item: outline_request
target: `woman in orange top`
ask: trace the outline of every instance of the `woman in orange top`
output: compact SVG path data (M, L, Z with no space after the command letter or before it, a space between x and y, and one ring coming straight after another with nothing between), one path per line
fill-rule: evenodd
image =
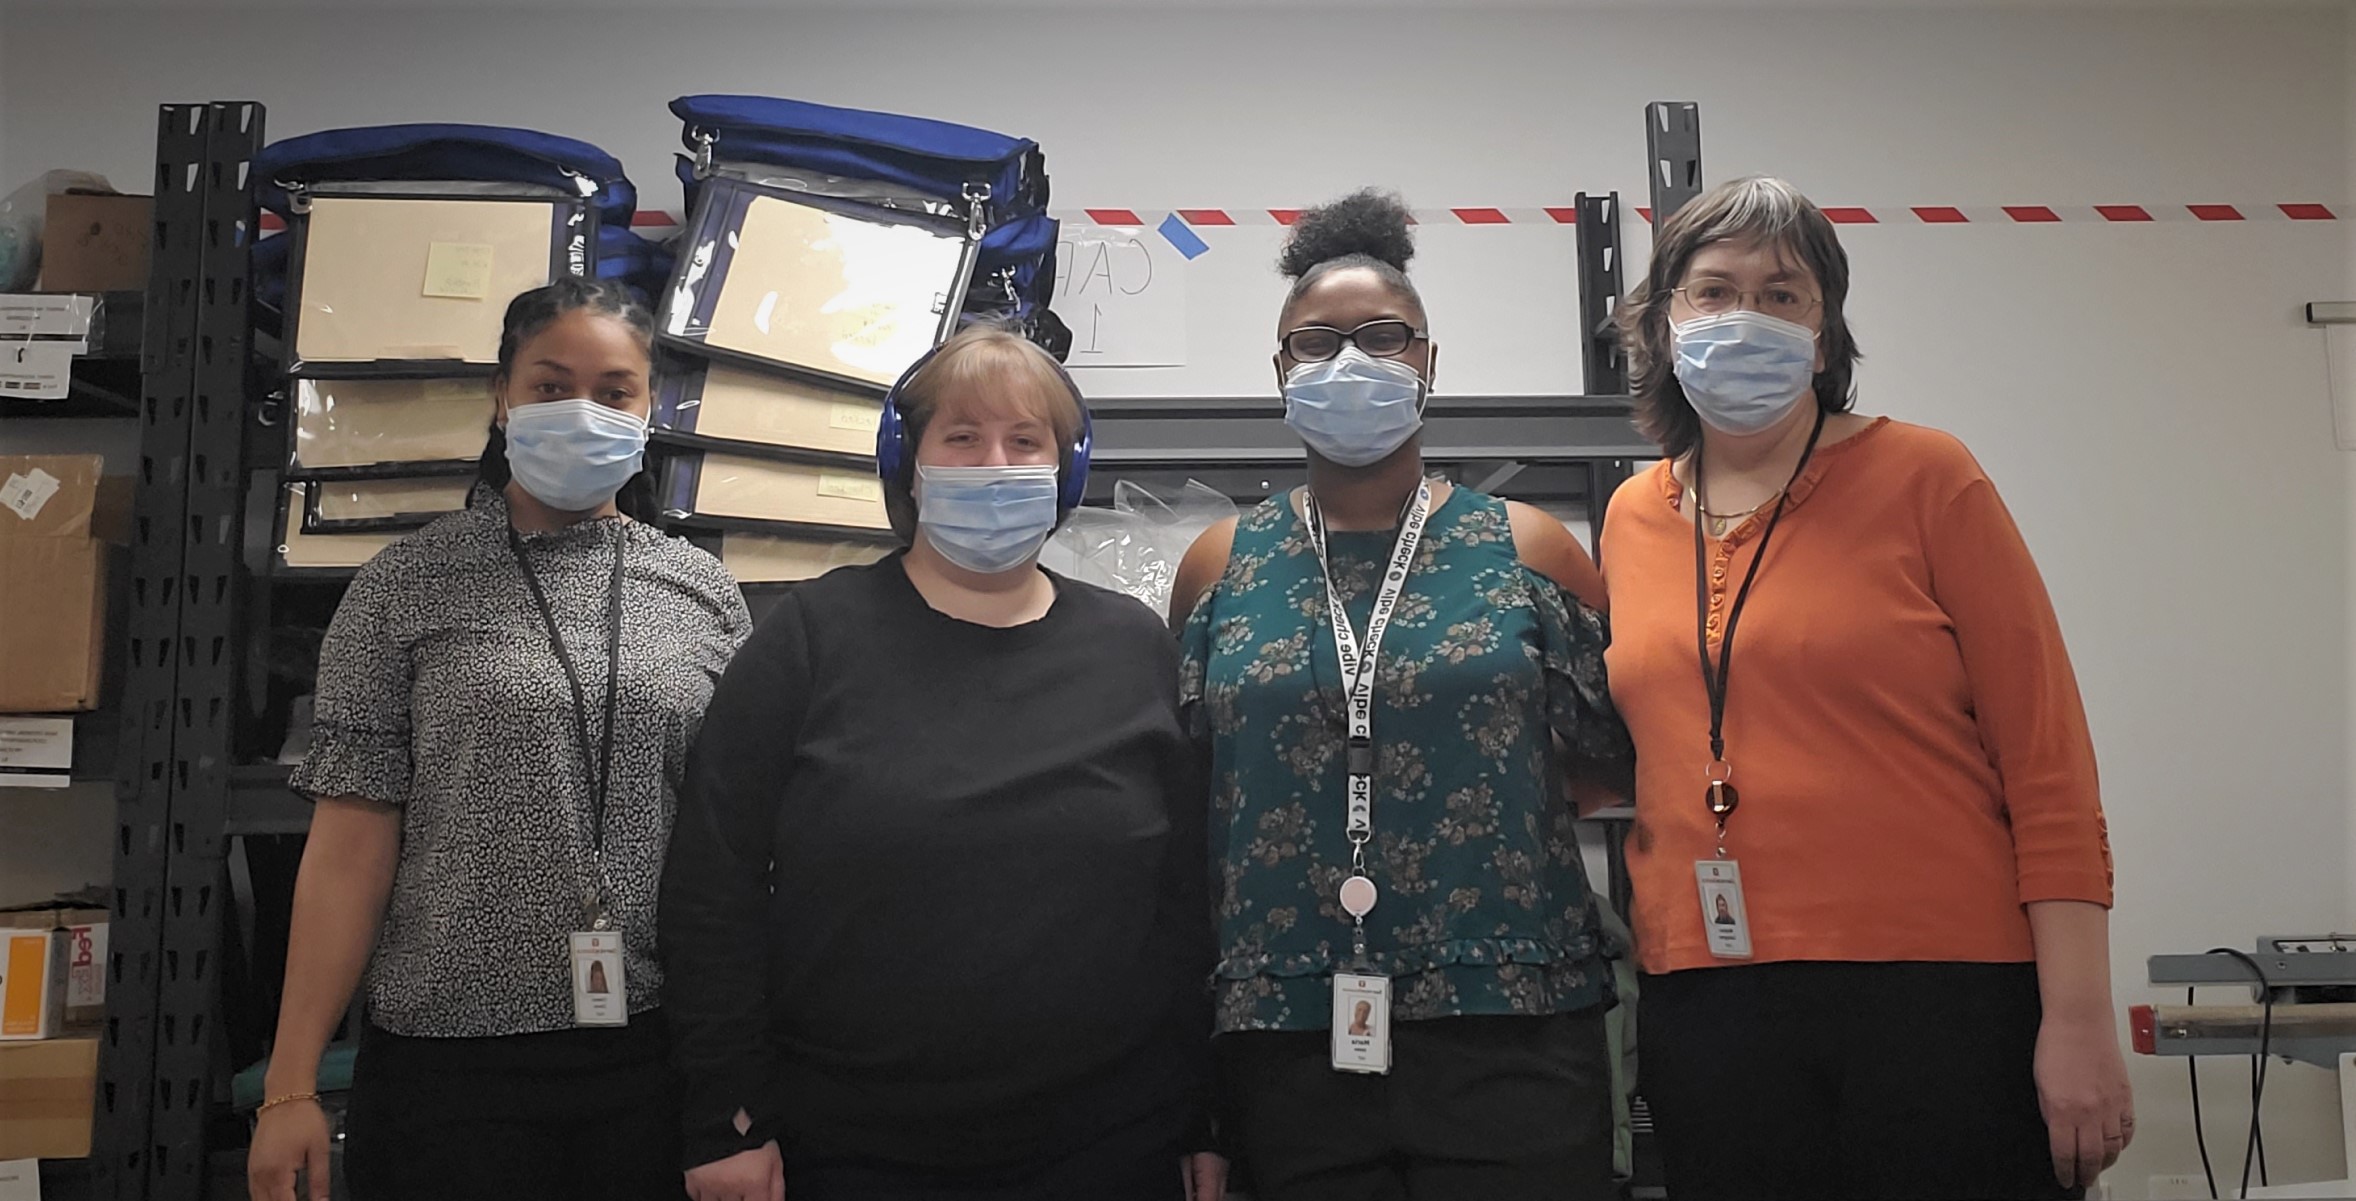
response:
M1681 208L1660 230L1647 280L1622 311L1642 425L1667 457L1623 486L1609 511L1600 555L1615 606L1609 683L1638 748L1637 821L1629 852L1642 986L1643 1090L1659 1123L1670 1193L1681 1201L1721 1197L2071 1197L2118 1158L2134 1127L2108 987L2109 855L2088 728L2055 615L2024 542L1987 476L1951 435L1850 412L1856 346L1844 319L1848 262L1825 215L1786 183L1761 177L1727 184Z

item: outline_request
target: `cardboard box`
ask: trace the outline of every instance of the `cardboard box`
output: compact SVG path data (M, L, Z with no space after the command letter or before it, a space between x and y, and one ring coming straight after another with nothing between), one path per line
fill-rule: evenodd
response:
M107 577L112 542L128 532L129 488L101 478L102 460L96 456L0 456L0 609L9 619L0 623L0 713L72 712L99 705L107 634Z
M89 1155L96 1088L97 1039L62 1039L43 1042L0 1044L0 1159L76 1159Z
M0 1041L55 1039L62 1030L65 1004L67 950L65 933L59 929L0 929Z
M53 931L63 936L65 944L65 992L61 1029L66 1035L91 1032L103 1027L110 915L103 909L72 909L50 908L0 913L0 928Z
M39 291L82 293L144 290L148 283L150 246L153 235L153 201L150 197L67 193L47 197Z

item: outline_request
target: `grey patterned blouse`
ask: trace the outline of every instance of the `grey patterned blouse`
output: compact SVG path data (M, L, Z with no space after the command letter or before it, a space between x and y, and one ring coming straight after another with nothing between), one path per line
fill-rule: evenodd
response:
M367 978L370 1021L390 1033L423 1037L472 1037L548 1031L572 1025L567 934L581 928L583 887L589 872L590 772L583 766L573 723L574 699L507 540L508 507L497 491L478 487L469 506L393 544L362 568L341 603L323 645L313 744L292 785L312 797L356 797L402 807L398 874ZM603 742L608 592L615 538L626 539L619 713L605 835L606 876L614 914L624 930L630 1011L658 1005L661 975L654 944L656 890L686 759L714 685L751 624L735 582L712 556L647 525L610 517L522 540L588 695L592 744Z

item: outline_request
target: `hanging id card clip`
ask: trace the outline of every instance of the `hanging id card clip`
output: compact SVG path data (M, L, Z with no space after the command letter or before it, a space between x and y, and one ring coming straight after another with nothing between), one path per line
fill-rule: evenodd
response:
M1332 1044L1332 1066L1337 1071L1386 1075L1391 1069L1390 1005L1391 981L1384 976L1367 973L1345 972L1336 974L1333 981Z
M600 895L592 890L585 898L584 915L587 928L569 934L569 958L574 1000L574 1023L582 1027L619 1027L628 1025L629 1012L623 932L616 928Z
M1748 960L1754 957L1738 862L1722 858L1697 861L1696 866L1703 924L1711 954L1717 959Z
M1344 881L1339 890L1339 901L1353 919L1354 970L1339 972L1333 977L1333 1009L1331 1017L1331 1063L1336 1071L1387 1074L1391 1066L1389 978L1370 970L1363 920L1378 900L1378 890L1360 868ZM1363 842L1353 848L1362 855Z
M577 931L569 935L575 1025L585 1027L618 1027L628 1025L628 996L622 933L616 929Z

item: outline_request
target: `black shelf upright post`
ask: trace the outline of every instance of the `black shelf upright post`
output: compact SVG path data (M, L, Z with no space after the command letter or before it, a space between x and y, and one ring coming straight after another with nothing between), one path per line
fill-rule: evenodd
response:
M1616 322L1618 306L1622 297L1622 249L1619 236L1620 196L1616 191L1606 194L1577 193L1575 203L1583 378L1583 392L1590 396L1628 394L1629 380Z
M242 446L249 322L248 248L254 223L245 170L262 139L263 106L241 102L164 105L159 112L152 261L142 350L141 445L136 494L109 956L107 1017L101 1043L91 1195L104 1201L196 1201L204 1191L204 1129L214 1092L218 947L236 657L233 632L243 531Z
M222 915L229 895L224 851L240 673L239 621L246 486L243 454L250 333L250 246L256 222L247 176L250 162L263 145L264 108L255 102L218 102L207 106L208 135L201 178L204 206L189 448L172 800L159 991L150 1201L197 1201L205 1194L205 1125L213 1105L222 1031L219 1019Z
M151 1165L159 976L163 950L166 862L173 780L180 596L185 550L186 487L205 196L200 177L209 133L205 105L164 105L159 112L150 275L142 343L140 445L130 562L129 623L117 781L117 825L110 910L107 1011L101 1042L92 1163L93 1196L104 1201L144 1201Z
M1656 229L1686 203L1703 191L1698 102L1651 102L1646 109L1646 121L1652 225Z

